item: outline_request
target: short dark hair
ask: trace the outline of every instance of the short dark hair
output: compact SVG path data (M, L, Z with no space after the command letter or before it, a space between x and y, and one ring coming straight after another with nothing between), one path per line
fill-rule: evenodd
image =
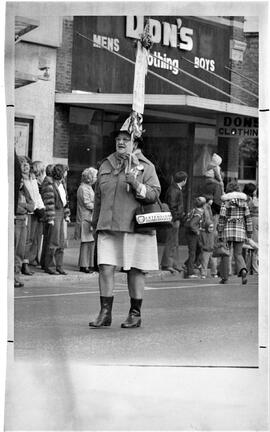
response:
M238 192L240 191L240 187L237 181L234 180L234 181L229 182L226 187L226 192L228 193L236 191Z
M54 165L53 164L49 164L48 166L47 164L46 171L46 175L50 177L52 177L52 174Z
M253 196L254 191L257 189L256 185L253 183L248 183L244 185L243 193L244 193L249 196Z
M64 166L61 164L57 164L55 165L54 166L52 171L52 175L53 179L57 180L61 180L63 178L64 170Z
M203 196L206 200L206 202L210 202L208 201L213 200L213 194L204 194Z
M182 171L180 171L174 174L174 179L175 183L179 183L187 179L188 176L186 172Z

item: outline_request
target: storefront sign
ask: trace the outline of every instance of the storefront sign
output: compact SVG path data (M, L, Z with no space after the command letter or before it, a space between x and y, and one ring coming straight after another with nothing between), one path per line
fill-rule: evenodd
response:
M166 16L156 16L149 19L150 31L154 44L148 58L149 69L164 77L189 89L200 96L212 99L227 101L226 97L180 71L183 70L229 93L229 84L223 81L216 82L216 78L210 75L205 71L215 72L228 80L230 72L223 67L229 63L230 45L230 27L192 17ZM146 17L140 16L116 16L112 17L100 16L76 16L74 20L74 34L78 32L93 40L92 44L79 37L74 38L72 81L73 90L95 91L99 89L105 93L132 93L134 70L134 66L123 59L118 58L101 47L103 47L134 61L136 55L135 42L143 31L146 21ZM146 93L159 94L175 94L175 87L148 74L146 80Z
M252 117L247 117L235 115L225 114L223 115L219 115L217 119L217 136L222 137L258 137L258 118Z

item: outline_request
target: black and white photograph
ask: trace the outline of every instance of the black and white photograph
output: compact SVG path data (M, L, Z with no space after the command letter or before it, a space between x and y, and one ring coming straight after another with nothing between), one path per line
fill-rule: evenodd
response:
M2 4L3 85L1 94L3 135L1 160L3 255L2 293L1 382L2 426L5 431L263 431L269 430L269 158L269 1L189 1L108 1L68 2L46 1L9 1Z

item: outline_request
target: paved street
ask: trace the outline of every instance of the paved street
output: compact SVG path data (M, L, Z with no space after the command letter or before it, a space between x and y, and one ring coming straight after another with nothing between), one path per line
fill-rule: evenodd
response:
M49 287L46 277L42 284L42 277L37 287L30 279L27 288L15 290L15 359L24 359L67 358L75 360L87 360L90 364L141 365L236 366L256 367L258 363L257 351L258 335L257 278L250 276L248 285L242 286L239 278L233 277L229 285L221 285L214 279L199 280L194 281L170 277L165 280L147 278L145 298L142 311L142 328L129 330L121 329L120 325L127 315L129 304L125 275L119 274L116 279L115 299L113 309L113 322L111 328L93 329L88 327L89 319L95 317L99 309L98 276L88 276L77 280L71 277L51 277Z
M222 286L209 279L205 281L189 281L175 277L158 278L148 277L143 310L143 325L141 329L125 330L120 328L121 321L125 318L128 307L128 298L124 274L118 274L116 284L113 323L111 328L94 330L88 327L89 318L95 316L98 308L97 276L54 276L48 286L47 277L39 276L39 286L35 285L34 279L28 278L26 288L15 290L15 344L8 344L7 392L5 416L5 430L229 430L267 430L267 363L266 350L260 350L260 369L257 354L257 279L250 276L248 286L241 286L238 278L233 278L230 285ZM144 365L144 367L129 367L132 365Z

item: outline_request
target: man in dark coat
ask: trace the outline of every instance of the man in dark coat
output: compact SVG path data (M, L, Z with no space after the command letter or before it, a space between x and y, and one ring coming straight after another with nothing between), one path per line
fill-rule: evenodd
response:
M187 173L183 171L178 171L174 176L174 181L169 187L166 192L165 201L168 205L172 214L173 220L173 226L167 229L166 238L166 244L162 260L161 266L163 270L168 270L172 273L180 270L178 267L176 259L176 255L179 243L179 234L180 222L184 215L184 208L182 188L184 187L187 181Z

